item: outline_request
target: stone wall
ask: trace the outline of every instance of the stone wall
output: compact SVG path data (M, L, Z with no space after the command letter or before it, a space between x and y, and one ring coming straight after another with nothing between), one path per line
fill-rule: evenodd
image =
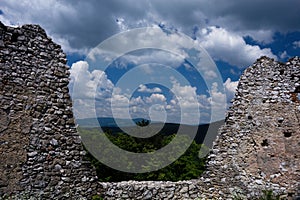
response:
M89 198L98 192L107 199L232 199L237 194L241 197L251 199L262 194L263 190L271 189L277 194L284 198L296 199L300 195L299 158L300 147L299 140L299 131L300 103L298 96L300 89L300 59L296 57L285 64L279 63L271 59L263 57L246 70L240 79L238 89L232 105L228 112L225 124L220 130L218 136L208 157L207 170L199 179L186 181L170 182L149 181L145 182L132 181L115 183L98 183L94 168L84 158L85 153L75 127L72 110L72 103L68 92L69 74L65 56L59 45L52 42L43 29L35 25L26 25L17 28L7 27L0 23L0 169L0 197L15 195L17 200L32 197L39 199L78 199L82 197Z
M68 92L69 72L66 63L66 57L60 46L56 44L48 37L43 29L36 25L26 25L17 28L7 27L0 23L0 154L1 158L0 167L0 199L4 196L15 196L19 199L26 199L26 197L35 197L43 199L77 199L81 196L89 197L97 191L96 177L93 169L88 162L83 160L84 150L75 127L72 110L72 103Z
M296 97L299 92L300 80L300 59L297 57L284 64L265 57L262 57L244 72L240 79L237 91L232 106L228 112L225 125L219 131L219 135L216 141L211 154L209 156L208 168L211 173L226 174L225 179L228 184L233 179L237 182L229 186L239 188L246 194L250 194L258 189L270 188L276 191L282 192L291 197L295 197L300 194L299 188L300 178L300 142L300 123L299 119L300 111L300 106L299 101ZM228 168L234 169L240 173L236 176L228 175ZM220 177L215 180L219 181Z

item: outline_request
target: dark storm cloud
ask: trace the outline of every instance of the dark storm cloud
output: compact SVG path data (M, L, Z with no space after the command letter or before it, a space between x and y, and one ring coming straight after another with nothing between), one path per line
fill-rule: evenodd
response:
M65 1L50 0L46 1L38 0L26 1L9 0L5 1L0 1L0 7L4 7L4 15L1 19L12 24L37 23L44 27L47 31L49 33L55 37L63 38L68 41L73 48L89 48L93 47L103 40L121 31L116 21L119 17L126 18L127 21L137 21L145 18L147 9L146 3L142 1L126 0L127 1L109 0L95 0L83 1L79 0Z
M300 29L300 0L251 0L253 1L245 0L204 0L194 0L186 1L178 0L166 1L152 0L151 3L152 8L159 17L174 24L180 25L180 27L189 29L195 25L215 25L234 30L248 30L271 29L277 31L292 31Z
M231 0L162 0L91 0L87 1L77 0L62 1L54 0L26 0L22 1L14 0L1 0L0 6L3 13L0 17L0 19L20 24L27 23L39 23L52 35L56 38L62 38L69 42L70 48L80 49L93 47L108 37L121 31L125 28L131 28L156 24L163 24L168 27L177 29L191 36L198 31L209 26L219 26L225 28L229 31L238 32L243 32L248 31L253 33L257 31L282 32L300 30L300 1L298 0Z
M120 17L126 16L129 20L137 21L136 20L143 17L145 13L142 9L142 5L136 1L118 1L114 0L106 1L99 1L95 0L91 1L81 1L77 0L72 2L68 1L68 6L72 7L72 8L76 13L75 17L62 14L61 18L51 24L56 27L52 29L55 34L62 35L68 35L70 43L74 48L91 47L96 45L103 40L120 31L116 21Z
M282 32L300 30L300 1L298 0L252 0L253 1L244 0L234 1L236 0L221 1L225 3L220 3L220 0L213 0L211 1L216 5L210 10L211 14L208 12L204 12L209 16L217 23L220 22L219 26L222 26L233 29L242 30L240 29L250 30L269 29Z

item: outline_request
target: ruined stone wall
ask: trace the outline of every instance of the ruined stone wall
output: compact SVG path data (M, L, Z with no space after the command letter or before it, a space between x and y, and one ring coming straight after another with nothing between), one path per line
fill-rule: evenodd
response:
M84 153L80 138L76 131L72 111L72 105L68 91L69 73L65 56L59 45L52 42L43 29L35 25L27 25L17 28L7 27L0 23L0 197L15 195L16 199L25 199L33 196L39 199L78 199L82 197L89 198L98 191L107 199L233 199L236 193L241 197L251 199L262 194L263 190L270 189L284 197L288 197L296 199L299 194L299 154L300 150L299 137L300 102L297 96L300 91L300 58L295 58L284 64L279 63L265 57L261 58L244 72L240 79L238 89L231 108L228 112L225 124L221 129L208 158L207 170L200 179L186 181L172 182L148 181L141 182L133 181L114 183L98 183L93 167L83 159Z
M300 179L300 142L300 123L299 119L300 113L300 105L297 97L300 87L300 59L297 57L284 64L265 57L262 57L244 72L240 79L236 95L233 101L233 104L228 113L225 125L219 130L219 134L209 158L208 167L211 177L212 173L217 175L216 182L220 181L220 177L223 173L223 181L230 185L228 189L233 190L234 188L243 191L244 195L248 195L260 189L270 189L285 193L287 196L295 198L300 195L299 187ZM227 172L233 170L239 173L235 175Z
M36 25L26 25L17 28L7 27L0 23L0 197L14 196L18 199L25 199L29 197L34 197L44 199L77 199L81 196L89 197L97 192L96 177L93 168L82 158L85 153L79 136L76 131L72 110L72 103L68 92L69 72L66 63L66 57L60 46L56 44L48 37L43 29Z

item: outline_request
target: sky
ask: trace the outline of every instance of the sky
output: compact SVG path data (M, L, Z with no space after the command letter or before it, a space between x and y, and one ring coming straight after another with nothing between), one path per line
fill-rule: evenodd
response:
M300 55L300 0L238 0L108 0L63 0L0 0L0 19L5 25L19 26L25 24L39 24L56 43L60 44L67 55L71 73L70 89L74 104L75 118L101 117L130 118L142 117L156 121L163 121L190 124L205 123L218 120L223 118L237 87L239 78L245 69L262 56L267 56L282 62L286 61L291 57Z

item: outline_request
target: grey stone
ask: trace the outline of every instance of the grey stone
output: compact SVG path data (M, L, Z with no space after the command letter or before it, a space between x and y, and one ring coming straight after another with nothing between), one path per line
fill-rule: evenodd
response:
M52 140L51 138L50 144L54 146L58 146L58 141L57 140L53 138Z
M85 176L83 177L82 177L81 181L84 182L85 182L89 179Z
M44 127L45 131L50 131L53 130L49 127Z
M23 41L27 38L23 35L20 36L19 35L17 39L20 41Z
M5 47L5 45L3 41L3 40L0 39L0 47Z
M179 192L182 193L187 193L189 190L189 188L185 186L183 187L182 188Z
M33 157L37 155L38 154L35 150L34 152L31 152L27 154L29 157Z
M57 163L54 167L54 168L56 171L60 171L62 168L62 166L58 164Z
M152 197L152 192L150 190L146 190L143 194L143 199L146 200L153 198Z
M23 45L19 47L19 50L23 51L27 51L27 47L26 47Z

